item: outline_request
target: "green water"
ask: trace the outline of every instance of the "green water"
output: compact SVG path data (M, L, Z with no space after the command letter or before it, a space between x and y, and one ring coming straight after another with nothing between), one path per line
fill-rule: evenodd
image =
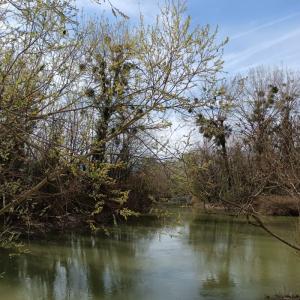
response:
M177 299L232 299L264 299L265 295L293 292L300 293L300 256L285 246L269 237L260 230L238 219L213 215L207 216L188 209L177 209L172 221L158 222L141 221L134 225L125 225L111 230L110 236L99 235L95 237L78 235L56 236L46 241L35 241L27 245L30 253L12 257L6 251L0 250L0 300L44 300L131 299L135 300L150 299L172 300ZM291 237L298 219L279 218L270 220L271 226L286 236ZM182 216L177 220L179 211Z

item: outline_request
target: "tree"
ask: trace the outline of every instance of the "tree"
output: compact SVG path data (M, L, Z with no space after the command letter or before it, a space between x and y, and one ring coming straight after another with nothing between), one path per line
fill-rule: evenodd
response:
M182 3L168 4L162 11L154 25L146 26L142 21L136 28L130 28L125 19L114 27L107 23L91 24L86 28L81 28L75 21L77 15L71 1L64 0L38 1L10 0L1 5L1 42L6 46L1 51L0 94L1 158L2 177L0 184L3 203L0 214L13 219L26 220L26 224L35 221L45 222L50 214L56 217L82 214L87 219L94 219L108 207L113 216L124 215L124 204L128 196L128 190L119 179L128 177L130 168L121 176L119 170L133 161L132 150L135 146L152 151L146 142L151 133L169 125L165 112L174 109L183 110L190 105L189 90L208 80L212 82L222 67L222 50L225 42L216 43L216 31L211 31L209 26L191 29L190 18L184 18L185 7Z

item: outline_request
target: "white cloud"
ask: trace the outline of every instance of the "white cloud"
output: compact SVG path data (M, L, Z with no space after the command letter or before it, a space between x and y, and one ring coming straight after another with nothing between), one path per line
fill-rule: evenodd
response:
M154 0L144 0L140 1L136 0L110 0L111 4L125 14L131 18L135 18L139 17L140 13L142 13L146 19L152 19L158 13L159 9L159 2ZM111 6L108 0L100 4L96 4L94 0L76 0L77 6L85 11L91 10L92 9L94 13L102 14L104 10L111 13Z
M267 40L263 43L261 43L249 49L228 55L226 59L229 64L234 63L234 64L238 62L242 61L251 56L258 53L275 46L292 38L297 37L300 33L300 29L296 29L296 30L289 32L282 36L276 39L268 40Z
M234 40L235 40L252 34L263 29L265 29L284 22L294 18L300 16L300 13L295 13L288 15L265 23L264 23L245 31L234 35L229 39Z
M299 44L300 28L287 32L276 38L274 38L266 33L265 33L260 36L256 36L252 38L251 42L254 46L246 48L249 44L249 40L244 46L240 43L230 48L238 48L239 45L241 49L240 51L233 51L224 56L225 64L225 69L228 71L241 72L246 69L261 64L292 64L291 58L299 61L300 55L299 53L300 43Z

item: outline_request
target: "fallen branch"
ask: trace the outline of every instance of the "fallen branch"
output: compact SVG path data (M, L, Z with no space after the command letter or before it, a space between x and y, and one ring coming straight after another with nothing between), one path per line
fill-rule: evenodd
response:
M46 177L36 185L29 190L28 190L24 192L19 196L1 209L0 210L0 216L7 212L12 208L20 204L30 197L32 195L38 191L44 186L48 183L49 179L48 175L47 177ZM52 175L53 177L53 174Z
M250 221L250 224L257 226L261 228L270 235L272 236L283 243L292 248L298 251L300 251L300 246L293 244L286 240L270 230L263 222L260 218L260 217L255 214L251 214L251 217L257 222L255 223L254 223Z

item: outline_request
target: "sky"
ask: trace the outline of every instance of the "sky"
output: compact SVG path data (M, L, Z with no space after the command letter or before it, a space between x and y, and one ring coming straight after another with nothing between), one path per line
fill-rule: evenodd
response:
M187 0L187 14L191 16L193 25L199 24L202 25L209 24L213 27L218 26L219 30L219 39L229 37L229 43L225 46L224 57L225 64L223 69L231 75L238 73L244 73L250 68L261 65L286 67L294 69L300 69L300 0L191 0ZM148 22L151 22L159 11L158 0L111 0L112 4L129 16L132 22L136 22L141 11ZM92 3L93 0L77 0L78 6L83 8L84 12L92 16L104 14L110 17L113 17L107 2L100 6Z
M229 38L229 42L224 48L224 70L229 77L233 76L239 73L245 74L250 69L258 66L279 67L300 70L300 0L187 0L187 14L191 16L193 26L209 24L213 27L219 26L219 39ZM111 0L112 4L129 16L131 22L137 22L141 11L147 22L151 23L159 11L158 0ZM175 144L186 139L187 134L193 129L192 140L196 143L200 140L200 136L194 125L194 121L186 122L172 114L171 119L173 126L164 135L170 138L171 149L176 149ZM76 0L79 6L90 16L99 16L104 13L108 18L114 18L107 2L100 6L92 4L91 0Z

